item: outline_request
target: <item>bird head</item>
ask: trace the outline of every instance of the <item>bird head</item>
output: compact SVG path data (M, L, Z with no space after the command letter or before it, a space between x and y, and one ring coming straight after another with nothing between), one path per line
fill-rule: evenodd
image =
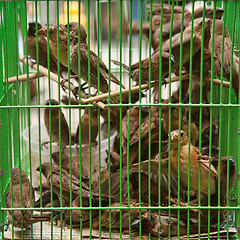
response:
M179 135L179 130L175 130L171 132L171 144L172 148L177 149L178 149L178 142L180 137L180 143L181 147L183 145L187 145L188 143L188 137L187 133L181 130L180 134Z
M13 168L12 171L12 181L13 185L16 184L20 184L20 172L19 168ZM28 177L24 171L25 170L21 169L21 182L24 182L29 181L28 178Z
M28 23L29 27L28 32L30 32L34 35L36 32L36 22L30 22ZM39 31L42 27L43 26L39 23L37 23L37 28Z
M44 178L48 178L48 177L50 173L50 162L46 162L46 163L41 164L41 166L40 166L35 170L40 172L40 167L41 169L41 173L46 177Z
M44 104L49 105L59 105L58 101L57 101L54 99L50 99L46 100L46 103Z
M49 35L49 39L53 42L57 42L58 37L59 37L59 41L67 41L66 29L64 25L60 24L59 25L59 34L58 36L57 25L49 25L49 32L48 30ZM43 36L47 37L47 26L44 27L39 30L38 29L38 34L39 36Z

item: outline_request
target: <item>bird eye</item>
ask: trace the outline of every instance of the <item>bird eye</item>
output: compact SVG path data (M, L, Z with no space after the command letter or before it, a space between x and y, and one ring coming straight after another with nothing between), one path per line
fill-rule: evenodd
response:
M181 131L181 137L185 136L184 135L183 131L182 133Z

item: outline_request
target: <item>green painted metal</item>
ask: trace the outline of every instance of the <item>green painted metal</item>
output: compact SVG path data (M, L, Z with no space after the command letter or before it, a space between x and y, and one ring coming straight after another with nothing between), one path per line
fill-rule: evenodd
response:
M38 108L38 120L40 123L40 108L46 108L46 106L40 104L40 95L38 95L36 106L30 106L30 91L29 80L25 83L18 83L14 85L8 85L3 80L9 77L20 75L21 73L18 60L19 55L18 52L19 45L17 36L19 31L17 23L19 16L23 40L25 39L27 30L26 2L22 1L14 1L10 2L0 2L0 10L2 14L0 18L0 41L1 45L0 52L0 69L0 120L2 124L0 128L0 169L4 169L4 175L0 178L0 225L5 223L6 217L6 209L1 210L4 206L5 194L11 182L10 171L12 165L21 167L30 173L30 180L32 183L31 162L29 160L26 152L29 152L31 160L31 146L26 146L20 141L21 137L21 132L26 126L30 126L30 120L31 109ZM141 125L141 108L145 106L149 106L149 119L152 117L151 106L158 106L160 111L162 106L169 106L169 123L171 123L171 108L175 106L180 106L179 120L181 116L181 108L185 106L190 106L189 117L189 128L191 125L191 106L200 107L200 116L202 115L202 107L210 107L210 148L212 144L212 121L219 118L219 144L220 150L219 157L231 154L235 159L239 159L239 155L240 137L238 133L240 126L239 116L240 112L239 108L236 104L236 98L233 90L214 86L211 82L210 104L202 104L202 89L201 87L200 104L191 104L192 95L190 90L189 104L176 104L172 103L166 104L161 103L157 104L151 103L151 92L149 96L149 104L142 103L140 94L140 99L139 104L131 104L131 93L129 97L130 104L122 104L122 98L120 95L120 103L113 106L120 106L120 123L122 119L121 110L123 106L128 106L130 111L132 106L139 106L140 110L139 115L139 125ZM240 34L238 29L240 12L240 1L224 2L217 1L213 4L215 11L217 6L223 6L226 11L223 18L233 42L239 49L240 46ZM111 48L112 44L111 33L111 8L112 4L116 4L118 8L119 12L120 26L120 35L116 37L116 46L119 51L117 55L120 57L120 65L124 62L125 51L127 46L122 33L122 21L126 14L126 7L125 2L120 0L116 3L108 0L107 4L108 12L108 43L109 77L111 73ZM90 47L90 23L91 13L97 19L96 36L94 31L94 40L97 36L97 55L101 56L103 52L102 33L103 27L101 23L102 13L101 15L102 4L100 0L94 1L84 1L88 22L88 44ZM227 200L230 206L225 208L232 214L234 212L236 226L240 226L239 202L240 196L240 188L239 179L237 179L233 193L228 194L237 198L237 201L233 203ZM80 210L89 209L91 214L93 209L99 209L99 237L102 237L101 226L101 209L118 209L123 210L122 203L122 193L120 190L120 207L111 207L111 200L109 197L110 207L92 207L92 201L89 197L90 207L83 207L81 197L80 204ZM208 213L210 217L210 209L219 209L219 214L222 207L217 207L201 206L201 202L198 207L181 207L179 203L175 209L179 209L178 216L180 220L180 209L209 209ZM142 26L144 17L144 7L145 1L141 0L138 4L139 18L140 26ZM152 206L146 207L150 211L153 209L159 209L159 214L162 209L169 210L169 220L172 208L170 205L170 182L169 185L169 206L156 207ZM79 106L65 106L60 105L56 108L68 108L69 114L69 122L71 123L71 113L72 109L77 108L82 109L79 100ZM132 56L131 48L132 44L132 35L130 26L129 43L129 66L131 66ZM139 62L142 58L142 30L140 30L139 45ZM133 0L129 0L130 12L130 23L132 23ZM152 26L152 13L154 1L151 1L150 18L150 30ZM128 185L128 204L130 204L130 186L129 175L127 179ZM127 159L129 162L129 142L130 128L128 128L128 134ZM108 158L108 166L110 166L110 136L109 135ZM150 165L149 168L149 206L151 202L150 192L151 190L150 181ZM149 45L148 54L150 57L151 51L151 34L149 34ZM72 210L77 208L72 207L64 208L61 201L61 207L55 209L63 210L68 209ZM182 83L181 79L182 73L180 70L180 86L179 90L181 101ZM149 137L149 158L151 155L151 131ZM141 140L139 140L139 164L141 161ZM182 55L184 54L181 46L180 51L180 66L182 66ZM49 0L47 3L47 21L49 24ZM192 65L192 61L190 61L190 89L192 85L191 73ZM122 238L122 217L120 214L120 235ZM81 122L79 125L79 142L81 146ZM139 209L139 215L145 207L139 206L130 209ZM203 67L201 67L201 79L200 83L203 87ZM159 98L161 101L161 81L159 81ZM59 17L59 3L56 2L56 12ZM159 139L161 139L161 123L159 119ZM120 124L120 142L122 142L122 124ZM240 160L237 161L237 172L240 173ZM115 71L120 73L120 81L122 81L122 68ZM111 239L111 213L109 216L110 237ZM34 0L36 14L39 1ZM212 56L211 73L213 79L213 58ZM88 64L88 74L90 77L90 58ZM98 112L98 123L100 127L100 109ZM70 239L72 239L72 223L70 220L70 226L71 230ZM81 164L81 148L79 148L79 160ZM203 44L202 42L201 57L203 63ZM89 169L93 168L90 155ZM79 14L78 17L80 21L80 1L78 5ZM99 149L99 166L101 163L101 155ZM182 14L182 23L181 34L183 31L183 18L184 14ZM202 126L202 122L201 117L199 123L201 132ZM41 151L39 151L39 162L41 163ZM187 1L182 1L183 10ZM139 188L140 190L141 178L139 173ZM171 228L169 225L169 239L171 236ZM68 63L70 66L70 54L68 54ZM199 197L200 193L200 173L199 175ZM68 28L68 48L69 46L69 26ZM24 67L24 72L28 72L28 67ZM107 128L110 133L110 120ZM38 77L38 89L40 89L40 82ZM161 142L159 145L159 153L161 153ZM142 236L140 218L140 237ZM180 189L180 177L178 183L178 189ZM178 235L180 231L180 224L178 224ZM69 1L67 1L67 8L69 11ZM171 19L173 19L173 9L172 7ZM160 43L162 38L162 32L160 32ZM151 77L149 77L149 84L151 87ZM58 84L58 91L60 94L60 84ZM108 110L108 118L110 119L110 110ZM91 136L91 127L89 127L89 135ZM161 167L159 163L159 175L161 172ZM120 167L120 179L122 176L122 171ZM101 194L100 182L99 184L99 194ZM128 125L130 125L130 114L128 120ZM171 124L169 124L169 134L171 130ZM161 196L159 190L159 206ZM138 80L141 82L141 72ZM141 130L139 127L139 136L141 136ZM200 144L202 136L200 134L199 139ZM50 152L52 152L52 146L50 143ZM120 154L122 158L122 150L120 147ZM177 164L180 166L180 156ZM141 194L139 194L139 200L141 203ZM190 197L188 194L188 205L190 201ZM201 217L199 212L199 222L201 222ZM211 203L210 196L207 204ZM24 55L28 51L24 48ZM81 111L79 111L79 118L81 118ZM151 119L149 122L149 129L151 126ZM101 173L101 169L99 167L99 177ZM82 222L80 225L80 232L82 229ZM220 79L223 80L223 71ZM129 85L132 79L129 76ZM180 201L180 192L177 197ZM52 206L46 209L53 210ZM59 24L59 18L57 17L57 24ZM48 56L48 64L50 64L50 59ZM79 72L81 67L79 59ZM161 67L159 77L161 80ZM41 130L39 125L39 138ZM189 130L189 143L191 134ZM80 180L82 171L80 167ZM131 229L131 225L129 220L129 229ZM98 69L100 64L99 58L98 61ZM100 79L100 74L98 70L98 77ZM100 82L98 85L98 93L100 86ZM181 127L181 119L178 126ZM169 87L169 94L171 91L171 87ZM71 137L69 133L69 138L71 143ZM190 215L188 210L188 221ZM188 175L188 182L191 180ZM61 213L61 220L64 218ZM53 224L50 229L53 231ZM92 7L95 11L90 11ZM48 42L48 52L49 50L49 40ZM149 72L151 72L151 62ZM201 143L199 148L201 153ZM171 174L169 169L169 179ZM90 182L91 180L91 170L90 172ZM159 177L159 187L161 183ZM171 61L169 61L170 65L171 71ZM49 81L49 90L50 88L50 79ZM91 143L91 137L88 142ZM170 140L169 142L169 151L170 149ZM71 155L71 146L70 148L70 157ZM69 196L72 197L72 191ZM89 218L92 219L92 213ZM50 90L48 95L51 96ZM13 127L17 128L16 132ZM67 21L69 23L69 15ZM169 78L171 83L171 75ZM19 96L27 96L24 98ZM220 187L220 179L218 184ZM210 230L210 222L208 226ZM53 232L51 237L53 240ZM58 75L60 78L60 71ZM39 150L41 147L39 143ZM218 200L220 203L220 196ZM43 210L41 203L41 210ZM27 208L20 208L24 210ZM121 182L120 189L122 188Z

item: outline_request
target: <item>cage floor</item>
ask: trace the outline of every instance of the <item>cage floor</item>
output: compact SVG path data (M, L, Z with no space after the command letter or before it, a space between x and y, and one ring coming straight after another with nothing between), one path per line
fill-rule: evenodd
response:
M41 223L43 224L37 223L33 224L32 231L30 228L22 232L21 230L17 231L16 229L14 232L14 237L12 234L12 230L8 228L8 231L4 233L4 239L55 239L53 240L60 239L90 239L91 234L91 239L110 239L109 232L101 230L101 238L98 230L92 230L90 234L90 228L83 228L82 236L78 228L73 228L71 232L69 228L63 228L61 234L61 228L56 226L53 227L52 238L51 237L51 227L50 223ZM219 233L221 239L226 239L233 238L237 232L235 228L229 227L228 231L229 235L228 234L229 238L227 238L227 230L221 230ZM211 232L209 237L208 233L200 234L200 239L218 239L218 231L215 232ZM113 232L111 234L111 239L130 239L129 234L122 234L120 237L119 233ZM188 237L191 239L199 239L199 234L191 234L193 235L179 237L182 239L187 239ZM139 236L132 234L131 238L136 240L141 238ZM148 236L142 236L141 239L148 239ZM180 239L177 237L172 237L173 240ZM163 239L169 239L167 238L160 238ZM153 236L152 239L156 239Z

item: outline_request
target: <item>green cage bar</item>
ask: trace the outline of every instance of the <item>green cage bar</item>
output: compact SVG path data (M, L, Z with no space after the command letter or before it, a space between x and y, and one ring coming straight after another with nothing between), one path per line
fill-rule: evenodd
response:
M0 2L0 162L0 239L103 239L163 239L192 239L211 238L215 234L215 238L240 239L240 189L239 184L240 162L239 77L239 63L240 33L238 28L240 16L240 1L157 1L133 0L121 1L81 0L75 1L16 0ZM20 174L16 184L12 168L17 168L25 172L29 180L30 192L24 192L24 175ZM5 199L18 193L14 184L19 185L18 207L14 206L16 200L12 196L6 206ZM30 228L18 227L17 220L29 223ZM29 46L35 37L35 60ZM65 144L63 121L67 124L67 139ZM232 161L235 161L234 188L232 177ZM31 35L29 22L33 22L35 33ZM215 53L217 44L219 48L219 59ZM225 67L227 54L229 62L228 68ZM193 148L197 156L193 163ZM49 166L49 172L45 175L45 166ZM196 16L202 6L201 17ZM46 54L46 65L41 62ZM46 26L41 29L36 22ZM174 134L178 140L174 146ZM29 196L29 204L23 205ZM157 60L153 57L158 52ZM57 99L55 103L49 99ZM187 144L183 139L186 135ZM225 155L227 160L221 160ZM221 17L217 19L220 11Z

